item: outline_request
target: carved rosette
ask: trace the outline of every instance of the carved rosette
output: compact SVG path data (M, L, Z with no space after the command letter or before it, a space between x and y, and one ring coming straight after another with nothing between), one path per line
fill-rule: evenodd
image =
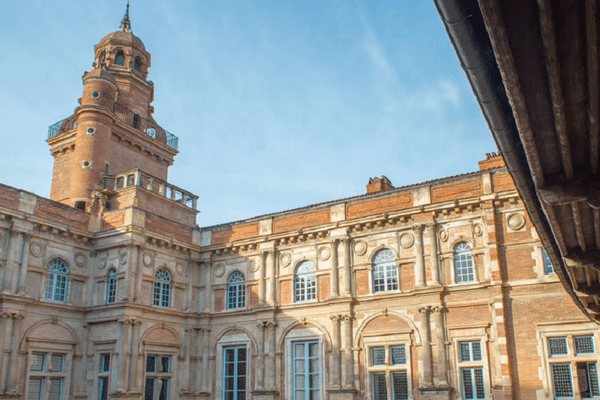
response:
M331 255L331 249L327 246L322 246L318 251L319 258L321 261L325 261L329 259Z
M408 233L404 233L400 236L399 240L400 244L403 248L410 248L414 243L414 237L412 234Z
M356 242L354 246L354 250L357 255L361 255L361 256L365 254L367 250L367 246L366 242L360 240Z
M34 256L35 257L40 257L42 253L43 248L41 243L37 242L32 242L29 247L30 254ZM2 239L0 239L0 246L2 243ZM1 233L0 235L1 237Z

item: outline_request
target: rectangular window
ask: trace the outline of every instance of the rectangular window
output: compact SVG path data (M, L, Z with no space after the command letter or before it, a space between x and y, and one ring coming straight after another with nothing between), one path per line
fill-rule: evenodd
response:
M237 346L229 346L223 348L224 360L223 364L224 368L223 373L223 391L225 400L245 400L247 390L246 386L247 370L247 351L245 345L239 345Z
M29 367L29 373L27 395L27 400L40 400L44 398L47 400L61 400L63 395L63 387L65 360L65 354L57 353L47 353L35 352L30 354Z
M464 399L485 399L485 395L483 375L483 367L476 367L474 368L461 368L462 381L463 387L463 395Z
M561 356L568 355L567 338L565 337L553 337L548 339L548 344L550 357Z
M294 391L293 400L311 400L320 398L320 379L319 356L319 344L317 340L308 340L310 341L292 342L293 362L293 387Z
M371 347L370 351L371 357L369 366L371 382L371 386L374 400L387 400L391 393L391 399L396 400L401 400L408 399L409 393L408 371L406 369L407 362L405 345L393 345L389 346L383 346Z
M169 393L171 373L171 356L147 355L146 360L146 375L144 400L169 400Z
M460 362L465 362L482 361L481 348L480 341L468 341L459 343L460 357Z
M588 335L584 336L577 336L573 337L575 351L575 355L591 354L595 353L592 335Z
M573 397L573 391L570 364L568 363L562 363L560 364L552 364L551 367L552 377L554 389L554 394L556 398Z
M544 272L546 275L555 273L554 272L554 271L552 263L545 249L542 249L542 256L543 262Z
M104 353L100 355L100 362L99 371L100 369L99 377L98 400L108 400L108 389L110 366L110 353Z
M582 398L595 398L600 396L600 392L598 382L597 366L596 362L579 362L576 364L577 368L578 383L580 392Z

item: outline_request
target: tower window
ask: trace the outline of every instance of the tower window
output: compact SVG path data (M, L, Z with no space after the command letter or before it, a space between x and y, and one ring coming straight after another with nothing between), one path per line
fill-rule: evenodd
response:
M118 51L115 60L115 64L120 65L124 65L125 63L125 57L123 51Z
M134 70L136 71L140 71L142 64L141 58L140 57L136 57L134 63Z

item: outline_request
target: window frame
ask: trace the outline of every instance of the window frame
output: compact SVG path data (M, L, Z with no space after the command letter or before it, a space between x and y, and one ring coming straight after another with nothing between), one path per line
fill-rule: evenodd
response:
M224 364L224 348L241 345L246 346L246 359L249 367L251 366L253 361L252 356L252 344L251 340L246 333L241 333L237 334L232 334L222 337L217 344L217 353L215 361L215 371L218 371L215 375L215 399L224 399L224 382L223 378ZM247 372L246 389L246 394L249 395L252 381L252 374Z
M173 276L169 270L163 267L158 269L155 274L155 281L153 287L153 300L152 304L155 306L165 308L171 308L173 291ZM158 278L159 273L163 271L168 275L169 279Z
M453 247L453 262L454 282L457 284L469 284L477 282L477 278L475 262L472 252L472 245L465 241L457 242ZM463 246L464 244L465 248L458 248ZM473 278L469 279L470 275ZM466 269L466 272L462 271Z
M99 354L99 365L98 380L98 391L97 400L109 400L110 381L111 359L111 353L103 352ZM108 356L108 367L109 368L105 369L105 360Z
M125 66L126 58L124 50L118 49L115 54L115 60L114 64L116 65ZM122 56L122 62L119 62L119 56Z
M117 288L118 282L117 274L115 268L111 268L108 272L108 278L106 282L105 299L105 304L112 304L116 303Z
M311 327L309 328L300 328L291 330L285 337L285 345L284 354L286 362L284 367L285 375L286 388L290 388L289 393L286 393L285 399L294 399L294 389L293 362L293 343L304 342L310 342L314 341L318 342L318 347L319 383L318 387L320 396L326 396L326 379L328 375L325 366L325 344L322 332L317 328Z
M245 399L248 396L251 370L248 348L246 344L235 344L233 345L224 345L222 348L222 385L223 399L225 399L227 394L225 386L227 378L232 378L234 383L233 394L234 400L238 400L238 394L242 391ZM233 370L233 375L227 375L227 367L228 363L226 360L227 352L232 349L234 353ZM240 377L244 377L244 389L238 389L238 385ZM239 375L239 368L242 361L245 365L244 375ZM238 357L240 353L245 353L245 360L239 361Z
M246 306L246 285L245 276L242 272L238 271L233 271L229 276L227 282L227 299L226 310L235 310L244 309ZM241 275L242 280L232 281L235 279Z
M53 343L34 340L29 343L26 362L26 372L24 398L29 398L30 383L31 379L41 379L42 383L40 391L41 395L38 399L44 399L45 386L49 379L61 379L61 388L60 399L70 399L70 393L73 345L59 342ZM52 353L63 355L62 366L62 371L58 372L52 372L48 370ZM44 366L41 371L31 371L32 354L45 354Z
M70 270L68 264L63 260L61 258L55 257L48 262L47 277L44 296L44 300L59 303L67 303L70 279ZM63 271L58 270L59 264L64 267ZM64 279L59 282L56 278L60 278ZM57 291L62 290L62 293ZM60 284L63 287L59 287Z
M390 335L379 335L373 334L363 336L363 340L364 358L363 358L365 378L365 398L369 400L376 399L374 391L375 389L375 383L374 378L375 374L384 374L386 385L386 397L391 398L395 397L393 379L394 374L402 372L406 373L406 399L413 399L413 393L412 358L411 350L413 345L410 332L403 332ZM392 364L392 348L404 346L404 363ZM383 364L372 365L372 359L373 349L384 348L384 360Z
M392 292L396 292L400 291L400 276L398 268L398 259L394 251L388 248L380 248L374 252L371 258L371 289L373 294ZM375 259L383 253L388 253L394 258L392 259L378 261ZM382 273L383 278L377 277L375 276ZM376 283L380 280L384 281L380 284ZM382 285L382 289L378 287Z
M298 262L294 270L294 278L293 282L294 296L294 303L300 303L317 301L318 286L316 270L316 264L309 260L303 260ZM300 272L298 271L305 266L312 266L312 270Z
M143 392L144 399L148 399L146 391L148 387L148 380L153 380L153 389L152 400L160 400L160 393L157 393L157 383L165 380L166 379L168 383L167 391L165 400L169 400L171 397L171 393L173 389L173 376L174 378L173 369L174 369L173 362L174 358L173 354L149 351L144 354L144 359L143 368L144 372L143 387L144 387ZM154 371L148 371L148 357L154 357L160 359L160 363L155 363L155 367ZM169 365L169 370L166 372L160 370L160 368L156 368L156 366L162 366L162 359L167 357Z

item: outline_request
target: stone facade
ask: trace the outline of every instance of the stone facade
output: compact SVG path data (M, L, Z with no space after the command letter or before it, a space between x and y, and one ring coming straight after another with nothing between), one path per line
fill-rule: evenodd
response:
M543 399L561 397L581 398L599 396L596 368L600 355L599 327L582 316L554 275L501 156L493 154L481 162L477 172L395 189L386 177L371 180L368 194L224 225L200 228L194 224L196 196L167 183L167 169L177 151L168 145L165 131L156 124L149 128L119 117L121 103L148 122L153 87L145 80L151 59L140 40L130 33L128 15L120 31L106 36L96 48L95 70L85 76L82 105L48 140L55 158L52 201L15 188L0 185L0 394L2 399L369 399ZM93 162L82 174L82 160ZM125 62L117 63L121 51Z

